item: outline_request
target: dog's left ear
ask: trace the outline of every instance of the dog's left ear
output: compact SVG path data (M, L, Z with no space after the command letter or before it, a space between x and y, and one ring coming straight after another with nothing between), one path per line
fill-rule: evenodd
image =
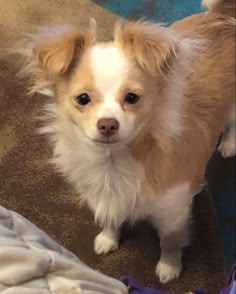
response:
M170 68L177 54L179 46L179 41L177 37L174 32L170 29L159 25L144 21L132 22L122 21L117 23L115 27L114 38L121 45L124 50L128 50L136 59L139 65L150 74L153 75L157 74L159 72L164 73L166 69Z

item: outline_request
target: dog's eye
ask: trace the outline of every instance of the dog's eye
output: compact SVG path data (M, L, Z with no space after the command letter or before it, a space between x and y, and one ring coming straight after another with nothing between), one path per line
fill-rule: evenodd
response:
M84 93L76 97L76 101L81 105L84 106L88 104L88 102L89 104L91 100L88 94Z
M128 93L125 98L125 102L129 103L130 104L136 104L139 100L140 98L137 94L133 93Z

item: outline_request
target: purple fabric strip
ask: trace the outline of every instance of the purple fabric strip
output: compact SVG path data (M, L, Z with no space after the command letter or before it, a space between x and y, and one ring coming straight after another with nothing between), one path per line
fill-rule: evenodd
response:
M129 289L129 294L172 294L170 293L161 291L149 288L144 287L135 280L129 277L122 277L121 280ZM218 293L221 294L236 294L236 263L235 263L232 268L228 279L225 288L224 288ZM210 294L210 293L203 289L200 289L200 288L190 293L201 294Z
M221 290L219 294L236 294L236 261L233 266L229 275L227 283L225 288Z
M146 288L142 286L135 280L129 277L122 277L121 280L129 289L129 294L171 294L169 293L160 291L149 288Z

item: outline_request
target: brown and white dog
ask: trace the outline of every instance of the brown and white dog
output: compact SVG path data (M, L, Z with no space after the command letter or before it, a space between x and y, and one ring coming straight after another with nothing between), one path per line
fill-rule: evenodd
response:
M206 165L214 150L220 134L224 129L223 138L219 149L224 157L235 155L235 102L234 91L235 85L234 66L235 44L235 19L234 14L235 4L234 0L204 0L209 11L180 20L168 28L145 21L131 22L120 22L115 27L113 41L105 43L96 42L96 26L93 21L90 28L86 30L71 26L53 27L45 28L28 37L22 50L18 50L25 62L23 69L31 78L32 83L31 92L40 91L51 97L51 101L45 108L45 126L41 132L48 135L54 148L54 162L57 167L79 191L81 201L86 203L94 212L96 222L102 227L102 231L95 239L94 247L97 254L103 254L118 249L121 224L127 220L133 222L139 219L149 219L158 231L161 247L161 256L156 268L156 273L163 284L179 276L182 269L182 248L189 244L189 226L193 198L201 189Z

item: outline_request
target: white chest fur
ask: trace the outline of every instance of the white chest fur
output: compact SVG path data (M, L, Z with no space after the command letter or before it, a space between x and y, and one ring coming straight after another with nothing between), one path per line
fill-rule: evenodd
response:
M81 187L82 199L88 203L95 213L95 220L103 224L104 223L116 226L120 225L123 221L129 217L131 217L139 199L139 193L143 175L143 171L141 165L135 161L128 150L124 149L119 149L121 150L102 151L102 154L95 154L93 159L85 168L86 172L81 175L80 183Z
M114 226L118 226L125 220L134 217L135 208L138 204L139 200L139 194L144 175L143 166L135 160L131 154L129 148L118 146L99 146L82 141L66 136L57 136L55 141L54 157L53 161L62 173L73 183L80 194L81 202L86 202L95 214L95 220L102 225L105 224Z
M67 116L54 105L47 105L46 109L48 114L46 117L47 121L47 125L41 129L41 133L48 135L54 146L54 155L53 162L62 174L66 176L75 187L80 194L80 198L82 202L86 202L94 212L96 221L102 225L105 224L115 226L119 226L124 220L128 219L133 220L141 213L137 207L142 207L140 193L141 186L144 179L144 170L142 164L136 161L127 147L114 145L100 145L92 143L86 139L82 131L69 120Z

